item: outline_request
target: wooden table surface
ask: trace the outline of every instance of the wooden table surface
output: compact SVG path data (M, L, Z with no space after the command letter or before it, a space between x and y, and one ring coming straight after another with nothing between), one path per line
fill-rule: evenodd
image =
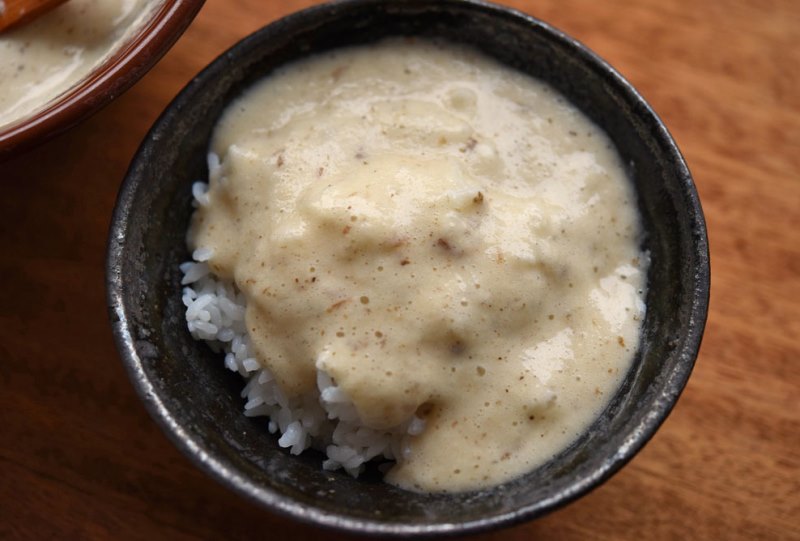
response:
M692 169L708 221L712 259L711 309L702 348L694 373L675 410L653 440L626 468L588 496L539 520L475 539L800 539L800 273L800 13L797 0L608 0L520 0L507 3L541 18L581 40L622 72L641 92L668 125ZM114 346L107 318L104 285L105 242L117 189L135 149L159 113L190 78L227 47L269 21L314 2L307 1L209 0L182 39L147 76L119 99L79 127L0 166L0 275L4 287L0 296L0 539L290 539L347 538L275 516L223 488L196 468L174 448L148 416L128 380Z

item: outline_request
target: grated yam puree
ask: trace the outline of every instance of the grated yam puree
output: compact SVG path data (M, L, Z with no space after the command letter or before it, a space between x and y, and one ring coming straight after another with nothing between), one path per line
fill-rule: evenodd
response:
M243 391L245 415L267 415L269 431L280 433L279 444L296 454L312 446L327 453L322 467L358 475L371 458L394 460L385 480L409 490L427 492L471 490L502 483L537 467L573 442L606 407L629 368L639 340L647 265L632 188L610 139L552 88L468 48L411 39L393 39L374 45L336 50L278 69L231 104L216 126L209 156L209 180L192 187L197 207L187 237L194 261L183 264L187 324L193 336L224 352L225 365L249 379Z

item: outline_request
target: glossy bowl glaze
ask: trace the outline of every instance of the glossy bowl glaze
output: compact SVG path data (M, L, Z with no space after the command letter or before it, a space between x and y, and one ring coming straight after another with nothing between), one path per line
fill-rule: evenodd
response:
M170 48L186 29L203 4L205 0L164 0L134 34L104 61L70 88L32 113L8 124L0 125L0 160L23 151L56 135L80 122L120 95L148 72Z
M172 439L197 465L227 486L275 511L314 524L368 534L421 535L466 533L507 525L537 517L579 497L609 478L647 442L672 409L692 370L705 324L709 290L709 261L704 218L690 174L666 128L639 94L617 72L583 46L548 25L520 13L478 1L414 0L394 3L354 0L320 6L289 16L251 35L222 55L194 79L170 105L148 134L132 163L120 193L110 233L107 274L111 322L119 350L133 382L150 412ZM178 265L190 257L184 242L191 211L191 182L207 177L206 155L213 128L224 108L250 85L283 64L312 53L344 45L368 43L388 35L432 36L473 45L507 64L549 82L607 131L629 168L647 236L645 246L652 258L642 341L633 366L610 405L585 434L548 463L522 477L493 488L459 494L424 495L403 491L371 475L355 480L343 473L322 471L320 455L313 452L291 457L266 430L264 421L242 416L242 378L224 368L222 361L203 344L193 340L186 329Z

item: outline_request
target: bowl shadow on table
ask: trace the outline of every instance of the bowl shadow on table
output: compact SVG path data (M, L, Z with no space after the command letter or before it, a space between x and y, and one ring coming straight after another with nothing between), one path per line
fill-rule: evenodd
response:
M112 325L130 374L148 408L174 442L201 467L232 488L295 518L351 531L393 533L465 533L529 519L561 506L601 483L628 461L664 420L690 374L702 334L708 298L708 256L704 222L689 172L663 125L631 87L599 59L567 37L542 24L505 10L478 4L421 1L394 6L357 2L316 8L281 21L242 41L191 82L156 124L134 160L118 201L110 239L108 274ZM550 462L520 478L494 488L454 495L414 495L382 482L374 469L358 481L341 472L322 472L320 453L290 456L266 430L266 420L242 416L241 377L225 369L220 357L186 331L178 265L190 259L184 240L191 213L191 183L207 178L206 156L213 127L225 107L245 89L278 66L312 52L350 44L368 43L387 35L424 36L472 44L504 62L550 83L607 131L623 157L635 185L651 260L643 338L630 373L606 410L584 435Z

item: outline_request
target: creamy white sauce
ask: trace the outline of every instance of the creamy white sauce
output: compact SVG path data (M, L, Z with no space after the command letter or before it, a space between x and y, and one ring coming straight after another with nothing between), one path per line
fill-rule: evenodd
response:
M217 126L212 145L222 164L210 174L209 205L197 210L189 236L189 246L212 249L210 266L219 277L234 281L247 298L247 324L259 361L270 369L288 396L315 392L315 369L324 369L355 404L363 423L373 428L392 428L416 413L426 418L426 431L411 439L410 454L388 473L387 481L417 491L459 491L503 482L542 464L577 438L606 406L628 369L639 340L647 260L640 250L640 227L631 185L607 136L551 88L471 50L411 40L394 40L367 47L340 50L280 69L231 105Z
M0 33L0 127L25 118L42 109L50 102L82 80L95 68L117 51L135 34L161 0L70 0L33 21L11 31Z

